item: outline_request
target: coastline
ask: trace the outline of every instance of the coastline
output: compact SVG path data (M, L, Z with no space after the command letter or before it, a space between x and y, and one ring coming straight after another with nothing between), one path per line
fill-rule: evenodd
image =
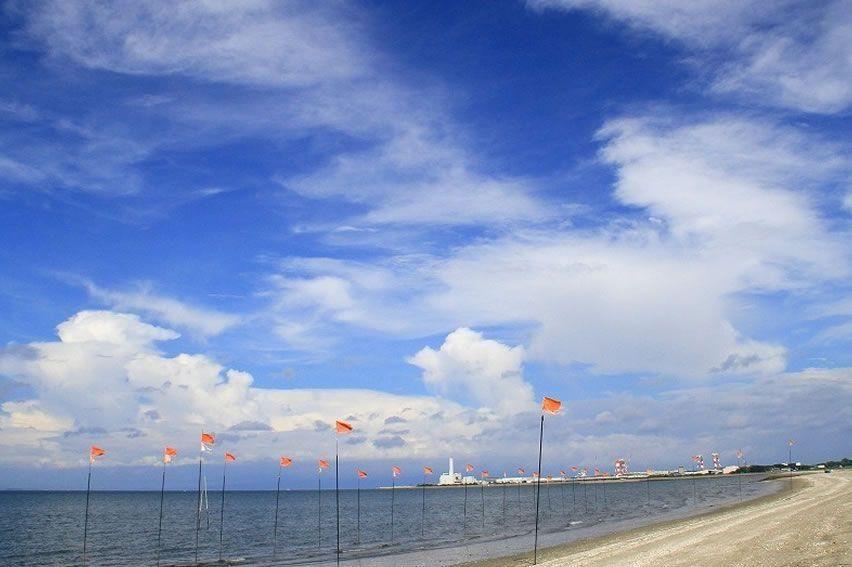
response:
M849 543L851 529L852 471L836 471L830 475L819 473L794 476L792 491L782 486L787 477L777 477L766 481L780 483L781 487L773 493L742 502L733 502L683 518L656 522L641 527L540 549L538 564L553 567L572 567L580 565L625 566L694 564L711 556L723 564L729 564L719 555L735 552L737 565L799 565L792 550L803 550L815 541L819 543L818 551L805 551L808 565L852 565ZM524 567L532 564L532 551L509 556L462 563L459 567ZM818 522L790 521L791 517L811 514L830 524L828 531L817 526ZM808 523L820 533L818 538L803 533L803 525ZM822 508L839 507L839 513L829 514ZM831 530L833 525L845 523L845 529ZM774 550L775 558L766 556ZM775 545L782 540L787 545Z

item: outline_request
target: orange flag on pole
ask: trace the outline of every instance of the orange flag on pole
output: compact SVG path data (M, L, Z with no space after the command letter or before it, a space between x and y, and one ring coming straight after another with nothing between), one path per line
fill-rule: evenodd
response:
M542 403L542 410L546 413L554 415L560 411L562 405L561 401L548 397L544 397Z
M324 469L330 468L329 467L329 463L327 460L319 459L318 462L318 468L320 473Z
M106 451L96 446L90 446L90 462L94 462L95 459L102 456L106 454Z
M353 426L348 423L343 421L337 420L336 423L336 433L340 434L344 434L349 433L353 431Z
M520 475L524 475L525 473L525 469L520 467L517 469L517 473Z
M357 474L359 478L367 478L368 475L367 472L359 469L357 469Z
M467 464L465 468L466 472L473 472L475 467L471 464Z
M227 452L224 453L224 458L225 462L232 462L236 461L236 457L231 453Z
M164 451L163 462L166 463L170 463L175 456L177 456L178 452L175 448L169 447L165 447Z
M394 465L393 467L392 465L392 473L394 477L398 477L401 473L401 471L400 467Z
M287 467L291 466L292 462L291 458L285 456L281 456L280 459L280 466L283 467Z
M488 470L484 470L481 472L481 476L484 478L486 478L489 476L489 472Z
M425 466L423 468L424 474L429 475L433 474L433 470L431 467Z

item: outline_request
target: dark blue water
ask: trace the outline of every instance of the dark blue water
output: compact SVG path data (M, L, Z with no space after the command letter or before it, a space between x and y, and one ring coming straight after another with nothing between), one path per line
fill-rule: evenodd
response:
M531 532L536 507L534 487L470 487L467 489L426 489L424 513L422 489L368 490L360 491L360 533L357 518L357 492L350 490L340 492L341 543L344 558L382 556L418 549L443 548L444 564L456 545L503 540ZM543 484L540 500L540 527L545 533L613 524L627 520L645 521L740 499L740 481L744 499L767 492L767 483L759 483L760 476L706 478L631 482ZM274 491L242 492L225 493L225 516L221 549L224 560L255 565L303 563L334 559L336 544L335 492L325 490L319 503L316 491L281 491L277 552L273 560ZM0 562L4 565L81 565L85 492L16 492L0 492ZM90 565L155 565L160 494L155 492L93 492L91 496L87 553ZM194 563L197 495L190 492L166 492L161 551L163 565L185 565ZM219 557L221 492L209 492L209 513L203 515L199 535L199 556L201 563L215 563ZM395 501L391 529L391 498ZM397 564L389 556L386 565ZM468 558L459 552L459 562Z

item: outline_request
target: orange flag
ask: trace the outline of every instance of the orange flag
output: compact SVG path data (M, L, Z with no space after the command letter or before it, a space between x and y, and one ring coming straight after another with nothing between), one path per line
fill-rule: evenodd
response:
M571 466L570 469L575 472L579 469L578 468L577 466Z
M224 458L225 462L232 462L236 461L236 457L231 453L227 452L224 453Z
M539 473L534 471L532 474L533 479L534 478L538 478L539 477Z
M558 400L548 397L544 397L542 403L542 410L547 413L555 415L560 411L562 403Z
M520 475L524 475L525 473L525 469L523 468L519 468L518 467L517 472Z
M400 467L396 466L392 466L392 473L395 478L401 474L401 470Z
M289 467L292 463L292 459L288 457L284 456L280 456L280 466L283 467Z
M474 466L471 464L467 464L465 468L466 472L473 472L474 470Z
M102 456L106 454L106 451L100 448L95 446L90 446L90 462L94 462L95 459Z
M564 470L560 470L560 476L563 476L563 478L566 474Z
M364 470L357 469L357 474L359 478L367 478L367 472L363 471Z
M172 461L173 457L177 456L178 452L177 450L171 447L165 447L164 451L163 462L165 463L169 463Z
M424 474L429 475L433 474L433 470L431 467L425 466L423 468Z
M481 474L483 478L487 478L489 475L489 471L487 470L483 470Z
M344 434L349 433L353 431L352 425L348 423L343 421L337 420L336 423L336 433L340 434Z
M211 433L202 433L201 436L201 442L205 444L211 445L215 443L215 435Z
M326 460L322 459L318 460L318 467L320 473L323 469L325 469L329 468L329 462Z

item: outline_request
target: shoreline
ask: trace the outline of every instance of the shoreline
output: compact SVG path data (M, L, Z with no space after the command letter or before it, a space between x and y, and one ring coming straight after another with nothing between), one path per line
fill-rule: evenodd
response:
M793 476L793 491L782 485L790 480L785 475L765 480L781 484L777 491L745 501L729 503L682 518L665 520L630 529L539 549L538 564L556 567L579 565L671 565L677 563L694 564L701 554L693 550L663 561L658 558L650 557L648 553L659 555L670 542L687 531L697 532L690 535L690 546L701 545L708 537L724 530L728 520L736 520L740 523L761 522L764 516L772 517L777 508L794 506L790 513L799 512L794 505L817 500L821 503L833 502L834 492L829 496L823 495L825 485L841 489L841 499L851 500L852 471L834 471L831 479L824 478L824 473L799 474ZM532 564L533 555L531 551L503 557L460 563L458 567L525 567ZM752 541L753 563L741 557L737 565L788 564L799 564L794 562L766 560L759 542ZM840 565L833 550L829 552L827 565ZM846 540L839 544L849 554L848 539L850 529L848 524L845 532ZM794 536L798 531L798 526L789 529ZM790 539L790 534L785 533L778 538ZM711 524L714 529L713 534L705 527ZM747 556L750 547L744 546ZM712 552L720 551L717 546ZM810 563L818 566L824 563ZM630 559L618 561L623 557Z

